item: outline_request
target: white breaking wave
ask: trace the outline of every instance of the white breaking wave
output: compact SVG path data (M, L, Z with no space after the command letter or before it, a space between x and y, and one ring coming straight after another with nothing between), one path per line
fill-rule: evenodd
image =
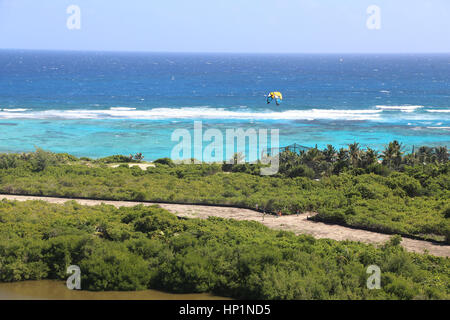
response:
M14 109L1 109L2 111L7 112L24 112L30 110L30 109L21 108L18 108Z
M107 110L88 110L84 109L72 110L50 110L20 113L4 112L0 113L0 118L13 118L46 119L50 118L71 119L102 119L106 118L121 119L152 119L156 120L165 119L246 119L269 120L318 120L322 119L337 120L376 120L380 119L381 110L352 110L320 109L298 110L289 110L277 112L268 110L264 112L236 111L227 110L221 108L187 107L185 108L157 108L146 110L136 110L133 108L111 108Z
M430 126L426 128L431 129L439 129L450 130L450 127L434 127Z
M237 110L228 110L225 108L213 108L205 106L199 106L197 107L171 108L158 108L143 110L136 110L136 108L122 107L112 107L108 109L96 109L92 110L84 109L62 110L31 111L31 109L4 109L0 113L0 118L54 119L148 119L152 120L175 119L232 119L255 120L363 120L371 121L369 120L387 121L394 120L390 115L390 111L400 111L405 113L400 119L409 120L440 120L444 115L437 115L414 113L415 110L424 106L377 106L374 108L359 110L333 109L318 109L277 111L269 110L261 111L249 110L241 108ZM426 109L427 112L434 113L449 113L450 109ZM399 120L397 116L395 120Z
M394 111L409 112L413 112L416 110L425 107L420 105L412 106L409 105L405 106L391 106L377 105L376 108L379 109L389 111Z
M450 109L426 109L427 112L434 113L450 113Z

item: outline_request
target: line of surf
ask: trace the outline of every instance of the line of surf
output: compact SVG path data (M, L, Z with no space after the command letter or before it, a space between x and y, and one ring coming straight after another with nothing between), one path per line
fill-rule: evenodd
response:
M438 113L449 113L450 109L426 109L428 116L423 113L415 113L416 110L424 108L423 106L406 106L378 106L366 109L321 109L315 108L303 110L283 110L279 111L269 110L258 111L245 109L231 110L225 108L199 107L163 108L155 108L143 110L129 107L112 107L108 109L89 109L55 110L7 109L1 109L0 114L0 119L145 119L154 120L177 119L232 119L255 120L368 120L388 120L392 118L392 112L398 112L405 115L397 117L395 119L423 119L432 120L436 117L441 117ZM431 116L434 112L436 116Z
M408 105L392 106L378 105L374 108L379 109L386 111L392 111L409 112L413 112L417 110L418 109L424 108L424 106L418 105Z
M23 112L28 111L31 109L21 108L3 108L5 109L0 109L0 111L7 112Z
M279 111L267 110L259 112L244 110L228 110L224 108L193 107L175 108L156 108L145 110L137 110L133 108L126 108L116 107L108 109L99 109L51 110L24 112L0 112L0 118L47 119L51 118L62 119L149 119L157 120L172 119L230 119L275 120L315 120L319 119L340 120L375 120L379 119L382 110L371 109L363 110L327 109L289 110Z

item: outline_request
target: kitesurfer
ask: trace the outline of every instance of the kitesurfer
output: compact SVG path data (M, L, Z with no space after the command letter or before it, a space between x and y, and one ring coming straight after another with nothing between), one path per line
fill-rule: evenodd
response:
M270 92L267 96L267 104L269 104L273 101L271 100L275 100L275 101L278 106L281 102L283 98L281 93L279 92Z

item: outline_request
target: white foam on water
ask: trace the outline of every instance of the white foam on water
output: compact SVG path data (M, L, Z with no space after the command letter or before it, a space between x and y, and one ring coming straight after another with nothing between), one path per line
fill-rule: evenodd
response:
M426 109L427 112L434 113L450 113L450 109Z
M7 112L24 112L30 110L30 109L21 108L18 108L14 109L1 109L2 111Z
M419 113L413 113L424 106L380 106L374 108L354 110L340 109L318 109L314 108L305 110L284 110L280 111L268 110L258 111L245 109L243 105L237 110L229 110L225 108L214 108L207 106L186 107L178 108L156 108L143 110L130 107L112 107L108 109L83 109L32 111L32 109L19 108L15 109L3 109L0 113L0 118L9 119L15 118L38 119L49 119L53 118L60 119L148 119L153 120L176 119L225 119L260 120L332 120L377 121L418 120L442 120L443 115L437 113L449 113L450 109L425 109L429 114ZM390 111L398 111L402 112L403 116L392 117Z
M375 108L387 111L394 111L409 112L413 112L418 109L422 108L425 106L416 105L394 106L377 105Z
M267 110L263 112L239 111L232 111L221 108L189 107L181 108L157 108L145 110L135 110L135 108L127 108L115 107L104 110L88 110L84 109L70 110L51 110L21 113L22 114L4 112L0 114L0 118L27 118L31 119L35 118L42 119L52 118L69 119L103 119L107 118L118 119L152 119L156 120L167 119L247 119L272 120L318 120L322 119L337 120L379 120L382 111L370 109L366 110L319 109L275 111Z

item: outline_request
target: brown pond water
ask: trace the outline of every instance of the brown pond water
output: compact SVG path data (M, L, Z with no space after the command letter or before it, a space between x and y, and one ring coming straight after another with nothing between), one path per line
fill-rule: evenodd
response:
M230 299L207 294L173 294L154 290L134 291L121 291L96 292L77 290L69 290L66 286L65 282L48 280L42 280L38 281L28 281L9 283L0 283L0 300L215 300Z

